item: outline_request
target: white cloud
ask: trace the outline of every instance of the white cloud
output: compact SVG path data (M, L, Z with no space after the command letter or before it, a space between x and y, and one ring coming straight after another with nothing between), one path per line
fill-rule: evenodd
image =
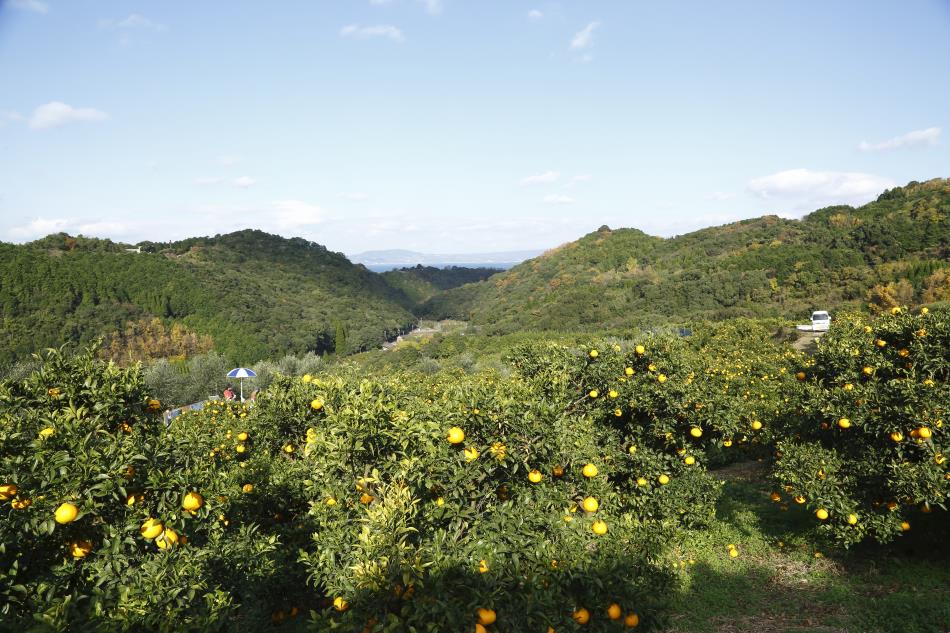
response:
M61 102L50 102L36 108L29 119L29 126L34 129L41 129L54 127L73 122L90 121L100 121L109 118L106 113L93 108L76 108Z
M533 9L528 12L527 16L529 20L536 21L543 19L543 13L539 10Z
M431 14L435 15L441 13L442 9L442 0L417 0L424 5L426 11Z
M36 13L45 14L49 13L49 8L47 4L39 0L11 0L9 6L18 9L31 11Z
M343 27L340 31L341 37L351 37L359 39L366 39L380 37L387 38L396 43L402 43L405 39L401 31L397 27L390 25L379 25L362 27L357 24L353 24Z
M295 230L308 226L318 224L324 221L326 214L319 206L297 200L290 199L272 202L274 218L278 227L283 230Z
M543 173L526 177L520 180L520 184L523 186L539 184L547 184L556 182L560 178L560 173L556 171L548 171Z
M932 127L920 130L915 130L879 143L870 143L863 141L859 144L858 149L862 151L884 151L919 146L934 146L938 144L938 140L941 133L941 128L937 127Z
M256 179L252 178L248 176L242 176L234 179L231 182L232 185L239 188L248 188L256 183Z
M338 197L352 201L363 201L368 199L369 195L365 193L359 192L341 192Z
M705 200L718 201L724 201L734 199L736 194L729 192L715 191L705 196Z
M859 205L870 201L883 191L896 185L891 179L866 173L850 172L816 171L800 168L780 172L751 180L747 185L748 191L764 199L779 199L795 203L797 210L809 210L814 207L835 204L844 204Z
M8 230L9 237L15 241L29 241L41 238L48 235L62 232L74 235L83 235L93 237L116 236L125 234L129 228L125 223L110 221L92 221L75 218L45 218L39 217L23 225L13 227Z
M593 36L594 32L600 25L600 21L592 21L583 29L574 35L570 43L570 50L581 50L590 47L593 43Z
M558 194L553 194L545 197L543 201L548 204L565 205L575 203L575 199L569 196Z
M166 30L166 26L156 22L142 15L133 13L126 17L121 19L104 19L99 21L100 28L111 29L144 29L158 32Z

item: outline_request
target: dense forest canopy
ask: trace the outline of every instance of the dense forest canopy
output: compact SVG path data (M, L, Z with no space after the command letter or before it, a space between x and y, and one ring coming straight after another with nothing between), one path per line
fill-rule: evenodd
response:
M863 307L869 304L883 308L920 301L929 302L950 298L950 268L947 263L950 232L950 180L938 179L886 191L875 201L861 207L837 206L820 209L799 220L767 216L709 228L664 240L633 229L601 229L484 281L433 296L423 311L426 316L464 318L498 333L528 329L570 330L640 325L678 319L778 316L803 319L812 308Z

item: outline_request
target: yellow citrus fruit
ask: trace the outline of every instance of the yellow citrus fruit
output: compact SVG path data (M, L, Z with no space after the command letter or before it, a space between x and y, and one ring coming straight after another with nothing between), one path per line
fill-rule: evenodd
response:
M540 471L536 470L529 471L528 477L529 481L533 483L539 483L542 479L542 475Z
M242 491L247 494L252 493L254 489L254 485L250 483L247 483L242 486Z
M242 442L246 441L250 438L249 437L248 433L244 431L237 433L237 439Z
M340 612L344 612L349 609L349 605L347 601L342 597L338 596L334 598L333 605L336 611Z
M849 525L853 525L857 524L858 520L858 519L857 515L852 513L853 514L849 514L847 518L847 522Z
M805 372L801 371L800 371L796 373L796 379L800 381L804 381L806 377L806 376Z
M302 382L307 383L311 382L312 378L313 377L309 374L304 374L302 377Z
M739 554L738 550L734 547L733 547L729 549L729 556L733 558L735 558L739 556Z
M822 508L819 508L815 513L816 517L820 520L825 520L828 518L829 514L827 510Z
M370 504L375 498L374 496L368 493L364 492L360 496L359 500L361 504L366 505Z
M487 626L495 623L497 617L495 611L491 609L479 608L477 612L478 623Z
M590 390L588 394L590 398L596 398L600 395L599 394L598 390L594 389L595 390Z
M625 617L624 622L626 627L631 628L636 628L639 624L639 616L635 613L630 613Z
M772 492L770 496L770 497L773 502L777 502L781 501L781 497L780 493L776 492Z
M643 345L637 345L635 349L635 350L638 355L642 355L645 353L645 349Z
M24 509L30 507L32 504L32 499L27 498L15 497L11 502L12 507L15 509Z
M334 497L329 497L325 500L325 504L328 506L332 506L336 505L337 501Z
M204 504L204 500L201 494L190 490L184 497L182 503L182 508L190 512L198 511Z
M594 349L592 349L591 351L590 349L589 356L592 358L597 358L599 354L598 350Z
M862 368L862 373L866 375L870 375L873 374L873 368L869 367L870 366L866 366Z
M575 621L579 624L583 625L588 623L590 619L590 615L589 611L585 608L582 607L575 610L572 616Z
M903 439L903 435L901 432L897 431L896 432L892 432L890 435L890 439L895 442L901 442Z
M92 548L92 543L88 540L82 539L69 542L69 551L73 558L83 558L91 552Z
M293 445L293 444L288 443L283 447L283 451L288 454L293 453L295 449Z
M613 399L617 398L620 394L615 390L611 390L608 392L608 396Z
M637 450L637 448L635 445L631 445L628 449L628 453L631 455L635 454Z
M311 401L311 408L315 410L321 410L324 406L323 400L319 398L316 398Z
M237 444L235 448L236 452L240 454L245 452L246 448L245 444L241 443Z
M911 528L909 522L905 521L901 523L901 527L902 531L909 531Z
M444 498L442 497L437 497L435 501L436 505L440 507L444 505L445 503Z
M658 481L661 485L665 485L669 483L670 479L666 474L662 474L658 477Z
M582 472L583 476L589 478L596 477L599 471L596 465L589 463L583 467Z
M461 428L457 427L452 427L449 431L447 436L448 442L454 445L459 444L464 441L465 437L465 433Z
M917 429L919 438L927 439L932 436L932 430L927 427L923 426Z
M838 426L842 429L846 429L850 427L851 423L849 419L847 418L842 418L837 421Z
M470 462L476 460L480 454L477 448L473 447L469 447L464 449L463 453L466 460Z
M853 384L851 383L846 383L843 388L844 390L849 391L853 390Z
M664 374L659 374L657 377L658 382L662 383L661 384L666 382L668 377Z
M174 530L166 529L154 540L159 549L166 549L174 547L179 542L179 536Z
M622 610L619 604L613 603L608 606L607 611L608 618L611 620L619 620L622 615Z
M15 496L18 490L17 486L14 484L10 484L6 484L0 485L0 501L6 501Z
M934 461L936 464L941 465L944 463L945 459L944 455L941 453L937 453L934 457Z
M634 371L632 367L626 367L624 371L625 373L625 375L630 376L634 374Z
M695 457L691 456L686 456L688 457L684 458L684 463L687 465L692 465L696 462Z
M638 486L645 486L648 484L648 480L644 477L638 477L637 482Z
M603 535L607 533L608 527L606 523L602 520L596 520L592 525L592 530L595 534L599 535Z
M153 518L149 518L141 525L140 530L141 535L146 539L150 540L155 538L161 534L164 528L163 523Z
M793 498L796 503L798 504L802 504L806 501L805 497L801 495L798 495Z
M46 427L39 432L39 436L44 439L50 437L55 434L55 429L52 427Z
M486 560L483 559L479 561L479 572L482 573L486 573L489 571L489 567Z
M483 625L479 623L476 622L475 627L475 633L487 633L487 628Z
M699 438L702 436L703 432L701 428L697 427L692 427L690 430L690 435L695 438Z
M760 430L762 427L762 423L758 420L754 420L751 424L752 429L756 430Z
M55 521L60 524L68 524L75 520L78 514L78 509L74 504L66 502L60 505L55 512Z
M587 497L582 501L582 506L585 511L592 513L597 511L599 507L599 503L597 499L593 497Z
M723 446L726 447L731 447L733 443L733 441L731 440L724 440L723 442Z
M552 470L552 475L555 477L562 477L564 474L564 470L563 466L559 465L556 465Z

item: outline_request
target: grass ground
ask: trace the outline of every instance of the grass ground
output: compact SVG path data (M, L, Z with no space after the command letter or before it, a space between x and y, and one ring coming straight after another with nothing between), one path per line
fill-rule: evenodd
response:
M751 461L716 471L727 482L711 528L694 534L676 551L680 560L681 590L674 598L674 609L665 633L767 633L792 632L853 633L950 633L950 516L941 510L913 519L921 527L886 546L863 546L846 552L820 544L812 530L816 521L803 510L794 507L784 510L770 500L764 467ZM727 545L736 545L740 556L731 558Z

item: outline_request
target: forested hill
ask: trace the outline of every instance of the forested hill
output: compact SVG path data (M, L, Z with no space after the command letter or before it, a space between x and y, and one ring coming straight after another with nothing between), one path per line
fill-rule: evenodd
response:
M427 316L464 318L498 333L524 329L578 330L606 327L647 326L658 322L696 318L718 319L734 316L783 316L801 320L813 309L876 304L881 306L950 299L950 180L937 179L887 191L874 202L861 207L837 206L818 210L798 221L769 216L711 228L668 239L654 238L634 229L601 229L482 282L447 291L430 299L426 309Z
M12 362L42 348L67 343L84 343L104 334L113 357L181 356L213 347L236 362L249 363L261 358L308 351L353 351L374 346L413 323L409 298L378 275L317 244L299 238L287 239L251 229L210 238L196 238L170 243L141 243L143 253L127 253L126 246L103 240L56 234L25 245L0 244L0 304L3 316L0 331L0 362Z

